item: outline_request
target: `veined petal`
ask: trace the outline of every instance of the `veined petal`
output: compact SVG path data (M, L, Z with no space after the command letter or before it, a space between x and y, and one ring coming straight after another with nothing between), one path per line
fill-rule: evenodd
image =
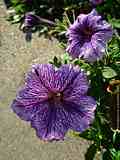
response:
M91 42L88 42L84 43L84 44L81 48L81 52L79 56L80 59L81 57L87 61L89 62L93 62L97 60L99 57L99 53L97 52L96 51L94 47L93 47Z
M36 102L41 102L47 100L48 98L48 91L44 90L41 89L43 88L41 88L37 90L34 88L28 88L26 87L22 89L18 92L17 97L16 99L18 99L16 100L20 102L24 105L30 105L38 103Z
M69 43L69 45L67 47L66 51L74 58L78 58L80 54L80 48L81 50L80 45L80 43L79 42L75 43L77 42L73 42Z
M78 58L78 57L87 61L88 62L94 62L102 58L105 53L106 45L107 41L112 38L112 29L110 25L104 20L102 18L97 12L94 8L89 14L80 14L77 18L75 22L68 28L67 36L68 38L68 45L66 51L74 58ZM100 38L104 43L103 45L100 41Z
M112 37L112 33L109 29L109 31L107 31L103 30L105 31L100 31L96 33L93 35L91 40L93 40L100 41L100 40L104 42L105 44L106 42L106 41L110 40Z
M69 99L69 97L77 97L75 96L79 97L77 96L81 97L79 96L86 94L88 90L89 85L88 82L86 74L82 71L79 70L79 74L77 76L72 82L69 86L64 92L64 97L65 101L67 99Z
M73 80L74 79L76 78L79 73L79 69L78 69L74 67L72 66L74 65L63 65L56 71L55 76L55 83L54 81L55 86L55 90L61 92L66 88L68 87L66 86L69 86Z
M74 130L75 131L82 132L86 129L90 127L90 125L92 122L94 118L94 111L96 107L95 103L94 106L94 110L93 108L93 104L89 102L90 105L92 105L92 111L91 109L87 109L86 106L82 106L78 104L78 105L73 102L64 102L64 104L66 107L66 109L68 113L68 117L67 119L69 128Z
M26 77L25 84L24 88L21 88L18 92L17 97L17 101L18 101L25 105L30 105L32 102L32 104L38 102L43 101L49 98L48 97L49 90L45 87L43 82L42 82L40 77L39 76L37 66L36 64L32 69L33 70L29 72Z
M54 89L54 85L55 79L54 78L55 70L53 66L54 65L48 64L39 64L34 66L34 70L37 71L38 76L41 82L46 89L50 91L52 90L53 87Z
M16 114L23 120L27 121L31 121L31 120L37 112L39 108L38 109L38 104L37 103L33 105L24 106L23 104L16 100L14 100L11 106L11 107Z
M31 123L32 127L36 129L36 133L38 137L42 138L44 140L49 140L47 141L55 140L59 140L64 138L66 131L67 133L68 127L66 124L66 118L64 108L61 107L63 106L58 107L54 106L55 104L53 103L54 104L48 103L43 104L46 106L46 111L43 110L43 111L38 112L34 118ZM61 104L56 104L58 105L60 105Z
M86 96L88 88L88 84L87 77L85 73L81 71L79 67L71 65L63 65L59 68L55 69L52 65L35 65L32 70L28 75L26 79L26 83L24 87L18 94L16 98L13 102L11 106L14 112L22 119L26 121L30 121L33 128L35 128L37 136L44 140L58 140L63 139L68 129L72 129L80 132L88 128L90 124L94 117L94 111L96 107L95 101L90 96Z

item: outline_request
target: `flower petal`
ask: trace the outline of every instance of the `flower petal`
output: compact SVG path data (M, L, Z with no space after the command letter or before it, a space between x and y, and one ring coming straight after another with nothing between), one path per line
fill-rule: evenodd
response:
M14 112L22 119L31 122L31 127L35 128L37 136L44 140L59 140L64 138L66 132L70 129L81 132L82 131L89 127L89 125L94 117L94 111L96 107L95 101L90 97L85 96L88 89L88 84L87 77L85 73L81 71L79 67L70 65L63 65L56 70L52 65L35 65L32 70L28 75L26 79L26 83L24 89L20 90L17 96L16 100L14 100L11 106Z
M73 102L64 102L64 104L66 107L66 109L68 113L68 120L67 118L68 122L69 128L74 130L75 131L82 132L89 127L92 122L94 118L94 111L96 107L95 101L88 101L91 99L88 99L85 103L84 105L84 103L82 104L78 104L78 105ZM88 110L86 107L87 107L86 104L91 105L90 106Z
M80 58L85 60L89 62L93 62L98 60L102 58L105 52L106 46L107 41L112 38L112 29L110 25L104 20L102 18L97 12L94 8L89 14L80 14L77 18L75 22L69 27L67 33L68 41L68 45L66 51L74 58Z
M44 87L48 89L50 92L53 87L54 89L54 82L55 82L54 78L55 70L53 66L54 65L48 64L39 64L34 66L34 70L37 71L38 76L40 80Z
M38 73L39 72L38 68L36 68L37 66L36 65L31 69L33 70L29 72L26 77L26 82L24 88L20 89L18 92L17 97L17 101L18 101L25 105L30 105L32 102L32 104L38 102L44 101L49 98L48 97L49 90L45 87L43 82L42 82L40 77Z
M94 47L93 43L89 42L85 42L83 46L81 47L81 51L79 57L80 58L82 58L89 62L93 62L97 60L102 58L104 51L105 53L105 47L104 49L101 45L102 48L100 48L97 46L96 45L97 49L95 48ZM94 42L95 44L95 41Z
M56 72L54 78L55 76L55 80L54 82L55 88L53 89L57 92L61 92L66 88L67 88L68 85L70 85L74 78L75 79L79 73L79 69L76 68L71 65L62 65Z
M35 104L31 106L32 105L26 106L23 105L23 104L16 100L14 100L11 106L11 107L16 114L23 120L27 121L31 121L31 120L34 116L36 113L38 109L38 104Z
M81 108L82 111L90 113L88 112L94 112L96 108L96 102L92 97L88 96L81 96L79 100L79 103L77 104L80 104Z
M68 126L65 124L66 120L64 109L64 107L63 109L61 105L59 108L57 103L57 108L54 103L52 104L48 103L44 103L46 110L45 110L38 112L34 118L31 123L32 127L36 129L36 132L37 136L44 140L50 140L48 141L55 140L63 139L68 129Z
M91 40L94 41L95 40L99 42L100 41L101 41L105 43L106 43L106 41L110 40L112 37L112 32L109 30L103 30L105 31L100 31L96 33L93 35Z
M68 44L66 51L74 58L78 58L80 54L81 46L82 46L78 40L77 39L72 42Z
M73 97L77 97L75 96L79 97L77 96L81 97L79 96L86 94L88 90L89 85L88 84L87 76L86 75L83 71L79 70L79 74L77 76L72 82L69 86L70 87L66 88L66 90L62 93L64 94L64 98L65 100L70 98Z
M39 17L35 15L31 12L27 12L25 15L24 23L25 27L34 27L34 26L39 24L40 22L39 18L37 18Z

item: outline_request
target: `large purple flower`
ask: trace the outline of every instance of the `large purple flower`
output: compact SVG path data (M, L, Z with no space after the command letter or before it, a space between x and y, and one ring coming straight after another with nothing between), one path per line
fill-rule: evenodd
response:
M12 106L13 111L22 119L26 121L30 121L32 127L36 129L37 136L44 140L56 140L63 139L68 129L72 129L75 131L81 132L88 128L92 122L94 118L94 112L96 108L96 104L95 100L91 97L87 96L88 84L87 78L84 72L77 68L70 65L62 65L59 69L55 69L51 64L39 64L33 66L32 71L29 72L27 76L26 81L24 88L20 90L15 100L13 101Z
M106 43L112 36L112 29L110 25L104 20L98 14L94 8L89 14L80 14L77 18L77 19L69 28L66 34L68 38L68 43L67 52L74 58L82 58L89 62L93 62L97 60L102 58L102 57L105 52L106 47Z

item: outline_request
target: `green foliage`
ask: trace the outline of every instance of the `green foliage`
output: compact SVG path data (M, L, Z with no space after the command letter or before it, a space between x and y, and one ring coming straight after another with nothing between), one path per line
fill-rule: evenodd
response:
M56 19L56 26L53 28L52 29L50 32L50 34L60 38L63 40L63 36L65 41L66 37L65 39L65 34L70 24L70 21L66 12L64 12L63 19L62 20Z
M97 146L94 144L90 145L90 146L87 151L85 155L85 160L93 160L97 151Z
M106 16L107 19L108 15L110 15L114 18L119 19L120 15L119 9L120 3L120 1L118 0L105 0L105 3L101 5L98 5L97 7L97 11L98 9L99 13L105 16Z
M120 151L116 151L116 149L115 148L111 148L111 149L104 152L103 156L103 160L120 160Z
M106 66L104 68L103 66L102 73L103 77L107 79L110 79L116 77L117 75L116 71L110 67Z
M28 11L29 9L30 8L26 5L24 5L26 4L19 0L11 0L12 5L16 12L16 14L20 14L20 15Z
M110 157L110 152L108 151L106 151L103 153L102 160L112 160L111 155Z
M109 19L108 19L110 23L111 23L114 28L116 28L120 29L120 19L110 18L109 16Z
M54 60L49 62L49 63L54 65L55 66L59 68L62 64L60 60L55 56L53 59Z
M118 34L116 32L116 36L114 36L108 46L108 56L110 62L111 60L111 63L116 61L119 62L120 62L120 39Z
M120 160L120 151L117 151L113 148L114 149L110 149L110 153L111 153L112 160Z

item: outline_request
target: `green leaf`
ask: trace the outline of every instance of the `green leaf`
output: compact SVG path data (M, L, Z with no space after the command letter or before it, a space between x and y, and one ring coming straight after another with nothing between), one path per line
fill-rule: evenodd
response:
M102 74L104 78L108 79L116 77L117 75L116 71L110 67L104 67L102 71Z
M110 152L108 151L106 151L103 153L102 160L112 160L111 155L110 157Z
M26 10L25 5L24 4L20 4L15 6L15 10L17 14L21 14L25 12Z
M97 146L94 144L90 145L90 146L87 151L85 155L85 160L93 160L97 151Z
M97 132L94 128L91 128L85 131L78 135L81 137L87 140L94 140L95 141L96 140L96 136Z
M15 15L14 14L12 23L16 23L20 22L21 18L21 16L19 15Z
M59 68L61 66L61 62L60 59L58 59L55 55L52 61L49 61L49 63L54 65L55 66Z
M65 64L69 63L70 59L70 57L68 53L65 53L62 58L63 58L63 64Z
M120 28L120 19L111 19L110 22L113 26L113 27L118 28Z
M110 153L111 153L112 160L120 160L120 151L116 151L115 148L111 148L113 149L110 149Z
M118 151L117 153L116 151L115 160L120 160L120 151Z

